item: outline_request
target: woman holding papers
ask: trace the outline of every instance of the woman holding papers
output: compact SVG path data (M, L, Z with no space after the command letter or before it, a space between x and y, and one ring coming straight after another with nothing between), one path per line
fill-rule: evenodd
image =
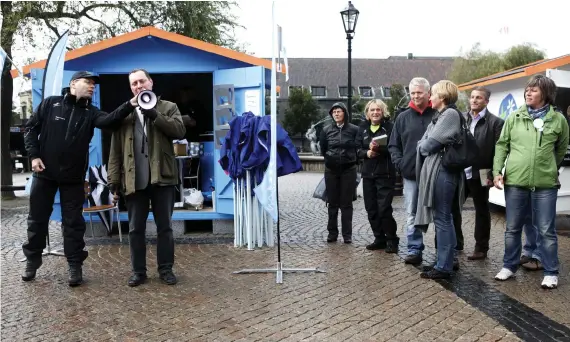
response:
M389 115L387 105L381 100L375 99L368 102L365 108L367 120L361 126L359 159L363 160L362 171L364 202L370 224L375 238L374 242L365 247L369 250L376 250L385 249L386 253L397 253L399 239L396 234L397 230L397 225L393 215L392 203L395 184L395 170L390 158L390 154L387 148L387 142L391 133L393 125L388 119Z

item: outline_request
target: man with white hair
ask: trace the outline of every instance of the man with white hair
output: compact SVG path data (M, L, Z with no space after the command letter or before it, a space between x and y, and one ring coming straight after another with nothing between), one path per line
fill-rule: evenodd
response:
M431 106L430 99L430 83L424 78L418 77L412 79L409 85L410 98L409 108L399 114L395 122L388 146L392 161L402 177L404 188L404 196L407 216L406 227L408 253L404 263L418 265L422 263L422 252L424 248L422 231L414 226L416 211L418 185L416 179L416 151L417 143L422 137L436 112Z

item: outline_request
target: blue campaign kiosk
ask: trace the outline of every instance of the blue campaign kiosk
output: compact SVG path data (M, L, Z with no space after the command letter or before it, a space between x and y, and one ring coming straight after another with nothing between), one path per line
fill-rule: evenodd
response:
M200 210L175 208L172 221L208 220L233 220L233 183L218 164L220 143L229 128L227 123L231 117L249 111L259 115L265 115L265 95L270 87L271 61L255 57L239 52L152 27L147 27L68 52L65 57L63 86L67 86L74 71L85 70L97 73L101 80L93 96L93 104L108 113L132 97L127 76L131 70L143 68L149 72L154 83L153 91L167 101L178 102L180 89L191 88L204 111L195 116L200 132L195 132L198 140L203 145L204 153L200 157L198 180L198 188L208 195L214 186L213 204ZM89 166L106 165L108 159L111 133L96 129L89 149ZM24 67L24 74L31 78L33 107L37 108L41 100L43 72L47 60L43 60ZM61 221L59 199L57 195L51 219ZM127 212L120 212L121 221L128 221ZM152 212L148 219L153 220ZM99 219L93 215L94 221Z

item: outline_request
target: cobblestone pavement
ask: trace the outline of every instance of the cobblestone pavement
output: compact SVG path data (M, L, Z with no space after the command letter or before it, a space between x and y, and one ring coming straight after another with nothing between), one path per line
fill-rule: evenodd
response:
M503 250L504 217L501 213L493 214L492 249L486 261L469 262L466 257L472 251L474 214L471 202L466 203L464 218L465 253L460 256L461 268L452 282L420 280L417 268L402 263L405 241L403 230L399 229L401 253L396 255L367 251L364 247L373 240L361 197L355 203L353 245L326 244L326 210L324 203L310 197L322 174L302 173L280 179L280 198L283 264L287 267L319 267L327 272L318 274L284 274L284 284L276 285L274 274L233 275L233 271L245 268L274 267L276 260L276 249L266 248L249 251L226 244L177 244L175 271L180 278L177 286L165 286L157 280L155 246L148 246L149 283L136 288L125 286L130 273L129 250L126 244L104 244L88 239L90 256L84 266L85 284L77 288L68 288L65 259L58 257L46 257L35 282L25 283L19 279L24 264L19 262L26 226L26 200L6 201L2 202L1 339L7 341L168 341L409 341L413 340L464 341L570 340L570 314L566 309L570 299L569 271L567 266L570 262L570 238L562 236L558 239L561 268L559 289L552 291L540 290L541 274L519 271L516 280L498 284L492 277L500 269ZM395 218L402 228L405 219L402 198L395 198ZM426 264L434 257L432 229L426 236ZM51 223L50 234L53 245L62 243L58 224Z

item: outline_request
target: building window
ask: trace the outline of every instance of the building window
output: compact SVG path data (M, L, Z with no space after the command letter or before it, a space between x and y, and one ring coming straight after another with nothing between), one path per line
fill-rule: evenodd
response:
M360 86L359 89L359 93L361 97L370 98L374 97L374 93L372 87L368 86Z
M389 87L383 87L382 89L383 93L383 97L386 98L391 98L391 88Z
M303 86L289 86L289 96L291 93L292 89L302 90L303 88Z
M338 87L339 91L339 97L348 97L348 87L346 86L340 86ZM356 90L353 86L352 89L352 95L356 94Z
M322 86L311 86L311 95L314 97L326 97L326 87Z

